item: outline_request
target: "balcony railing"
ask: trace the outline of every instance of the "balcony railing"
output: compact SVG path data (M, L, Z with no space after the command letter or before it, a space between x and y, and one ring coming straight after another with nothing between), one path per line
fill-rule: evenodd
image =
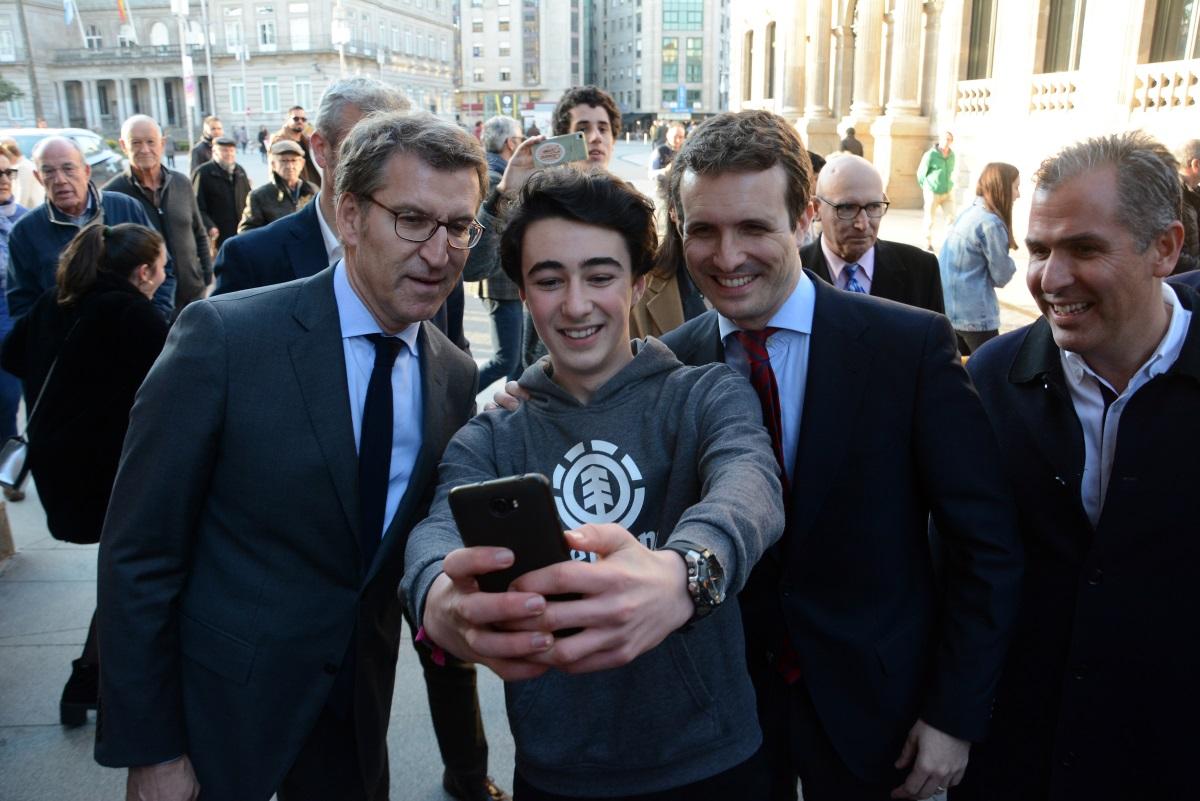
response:
M1048 73L1033 76L1031 86L1030 112L1063 111L1075 109L1075 103L1079 73L1075 71Z
M990 104L994 82L992 79L963 80L957 83L956 90L955 111L957 115L987 114L991 109Z
M1200 59L1139 65L1135 67L1130 101L1131 111L1145 113L1161 112L1184 109L1195 106L1200 92L1197 86L1200 81Z

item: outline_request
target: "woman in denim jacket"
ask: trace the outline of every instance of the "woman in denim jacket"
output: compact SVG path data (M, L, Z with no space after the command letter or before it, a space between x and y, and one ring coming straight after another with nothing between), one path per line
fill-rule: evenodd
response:
M977 184L977 195L972 204L957 217L941 249L939 261L946 313L958 336L960 352L967 356L988 340L999 335L999 308L995 289L1006 285L1015 273L1016 266L1008 251L1018 248L1012 232L1012 206L1019 193L1019 173L1016 167L1001 161L986 164Z

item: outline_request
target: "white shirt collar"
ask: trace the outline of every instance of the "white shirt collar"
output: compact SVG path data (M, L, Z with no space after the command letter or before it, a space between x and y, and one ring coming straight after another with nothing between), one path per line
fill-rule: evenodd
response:
M815 288L809 276L801 270L796 287L785 302L769 321L767 326L805 334L811 334L815 304ZM719 332L723 342L732 333L742 329L737 324L718 312Z
M1123 394L1128 394L1146 382L1170 369L1180 355L1188 329L1191 315L1179 302L1174 292L1166 282L1162 283L1162 295L1164 303L1170 307L1170 320L1167 331L1156 349L1142 366L1137 370ZM1115 391L1107 382L1092 370L1082 355L1062 349L1061 358L1065 374L1068 380L1077 385L1087 376Z
M349 283L344 262L339 259L334 268L333 282L342 338L361 337L371 334L384 333L375 319ZM395 335L406 344L413 356L418 355L417 342L420 324L412 323Z
M836 286L841 287L840 276L847 262L830 249L827 239L822 235L820 239L821 248L829 268L832 283ZM868 279L873 280L875 248L874 244L857 260L860 270L866 275Z
M311 202L316 204L316 212L329 266L343 258L344 252L336 233L324 216L321 205L321 191Z

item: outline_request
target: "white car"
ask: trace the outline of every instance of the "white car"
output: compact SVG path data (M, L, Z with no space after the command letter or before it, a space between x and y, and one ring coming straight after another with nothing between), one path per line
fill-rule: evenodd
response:
M90 130L78 128L9 128L0 130L0 139L11 138L16 141L23 155L27 158L32 158L33 149L39 141L50 136L66 136L77 142L81 148L85 159L92 169L92 180L98 188L102 186L111 178L123 172L128 162L124 157L110 148L102 137Z

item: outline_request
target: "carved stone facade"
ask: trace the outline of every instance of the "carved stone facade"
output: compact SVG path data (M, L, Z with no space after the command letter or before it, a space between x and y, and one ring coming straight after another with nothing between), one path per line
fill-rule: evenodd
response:
M1101 4L1064 0L810 0L785 8L765 0L732 0L732 108L769 108L794 120L812 150L824 155L837 150L845 127L852 127L883 174L888 195L899 206L920 206L920 194L913 177L921 156L943 130L954 132L960 206L974 191L975 178L988 161L1013 162L1027 178L1042 160L1064 144L1094 134L1142 127L1172 147L1200 134L1200 60L1187 57L1197 53L1200 8L1167 0L1115 0ZM773 64L773 81L765 72Z

